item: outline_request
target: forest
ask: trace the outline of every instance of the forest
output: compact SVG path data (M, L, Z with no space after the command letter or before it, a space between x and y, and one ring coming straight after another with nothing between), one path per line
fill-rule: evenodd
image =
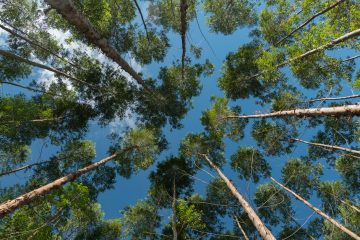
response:
M85 240L118 240L122 239L147 240L223 240L227 239L302 240L360 240L360 15L360 0L0 0L0 240L58 240L62 239Z

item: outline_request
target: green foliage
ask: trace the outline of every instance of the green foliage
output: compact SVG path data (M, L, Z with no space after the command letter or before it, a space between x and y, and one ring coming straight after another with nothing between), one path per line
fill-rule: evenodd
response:
M210 138L218 139L220 140L226 136L235 141L238 141L244 137L244 133L243 130L248 120L239 119L235 118L228 118L226 117L240 115L240 109L238 108L228 109L228 100L225 98L218 98L212 97L213 104L211 108L203 112L201 119L201 123L205 126L205 131L209 132Z
M341 182L342 181L335 181L331 182L329 181L327 182L322 182L319 187L318 192L319 197L322 201L322 207L323 211L330 215L334 217L335 216L339 213L339 209L338 208L341 203L341 200L346 199L349 197L349 192Z
M111 153L119 152L120 153L114 160L117 165L117 170L121 176L128 178L130 177L132 173L136 173L140 170L144 170L148 168L154 161L155 156L159 153L158 138L156 131L154 130L143 128L139 128L137 129L132 129L126 132L124 136L123 136L119 145L112 146L109 151ZM124 150L124 152L120 151Z
M292 190L297 193L301 196L306 199L310 198L312 191L315 187L319 186L320 182L320 177L323 173L323 169L320 163L313 165L300 159L289 159L286 163L282 169L282 181L286 183L287 187L288 187Z
M160 217L158 215L156 206L155 206L147 201L139 201L133 206L128 207L124 209L121 213L122 213L121 224L122 228L121 231L123 239L129 239L127 238L136 239L146 239L147 237L151 238L159 225L160 221Z
M264 221L272 225L277 225L281 223L286 224L290 221L292 214L293 216L293 211L291 205L291 200L282 189L277 188L274 184L270 183L266 183L259 186L256 191L254 200L258 209L259 214L264 218Z
M232 33L239 27L251 26L255 24L257 20L257 16L254 7L256 6L253 2L245 0L246 1L238 0L228 0L220 2L215 0L205 0L203 3L203 8L206 14L211 14L207 18L207 22L211 30L217 33L221 32L226 35L228 35Z
M137 36L134 52L134 56L136 61L142 64L149 64L153 61L159 62L163 60L166 55L167 50L169 46L169 41L165 33L157 33L153 31L149 31L147 35L143 33L138 33L138 38Z
M177 218L177 225L181 226L183 228L188 228L198 230L202 230L205 228L205 224L202 221L202 214L206 214L196 209L195 205L191 204L189 204L185 201L181 199L179 199L176 204ZM183 229L180 229L180 233L181 231Z
M261 47L259 43L255 41L244 45L239 48L236 53L231 53L227 55L226 60L223 66L222 72L223 74L221 78L219 78L218 83L220 88L225 91L227 97L232 99L243 98L247 98L250 96L260 96L263 90L262 84L256 79L250 77L260 72L256 62L257 58L261 55Z
M301 99L301 94L295 90L293 89L288 89L290 90L285 90L280 92L275 96L274 97L272 103L272 109L275 113L275 111L279 111L293 109L297 107L298 107L301 102L300 97Z
M260 177L266 177L270 176L271 167L270 166L263 157L261 153L257 149L250 147L240 147L234 155L231 156L231 167L237 172L240 179L252 180L253 182L257 183Z
M358 193L360 188L360 173L359 171L360 167L360 163L358 160L358 158L345 155L337 159L335 163L336 170L340 173L344 180L344 181L349 189L355 193Z
M297 135L294 128L287 129L287 127L283 125L279 125L273 122L269 122L262 120L260 121L256 121L253 126L252 131L252 136L256 141L258 146L264 149L265 153L271 155L279 155L283 153L289 153L293 144L289 140Z

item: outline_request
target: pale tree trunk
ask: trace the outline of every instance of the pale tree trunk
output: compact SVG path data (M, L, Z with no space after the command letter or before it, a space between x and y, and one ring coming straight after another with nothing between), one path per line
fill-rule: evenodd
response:
M261 220L256 213L245 199L238 191L232 183L222 172L205 154L201 154L213 169L214 168L217 172L223 181L224 181L231 192L237 199L245 211L255 227L258 231L262 238L266 240L276 240L275 238L269 230Z
M115 62L126 72L137 81L137 83L146 88L145 82L141 77L118 53L115 48L111 46L107 39L103 38L99 32L93 27L89 20L78 11L75 6L71 0L44 0L61 15L73 26L92 44L96 46L101 49L104 54Z
M360 213L360 209L357 207L351 204L346 201L342 200L340 200L341 202L350 207L354 210L358 212L359 213Z
M121 153L116 153L112 155L97 162L87 166L75 172L71 173L52 182L36 189L22 195L12 200L9 200L1 204L0 205L0 218L1 218L14 211L18 208L26 204L28 204L39 197L55 189L59 188L65 184L71 182L75 180L84 174L91 171L108 162L112 160ZM122 153L133 149L133 147L125 149L120 152Z
M73 80L80 83L85 84L95 89L98 89L98 87L96 87L89 83L80 79L74 77L66 73L52 67L46 66L46 65L31 61L20 56L14 54L10 52L0 49L0 55L2 55L7 58L22 62L26 63L27 64L47 70L54 73L65 77Z
M310 142L295 138L293 138L292 141L296 141L304 143L309 145L321 147L326 148L332 150L339 150L355 154L360 154L360 151L358 150L351 149L347 148L345 148L338 146L334 145L330 145L318 143Z
M241 119L258 118L263 118L282 117L289 116L306 117L329 116L355 116L360 115L360 104L356 104L358 105L350 105L330 107L316 108L301 109L285 110L269 113L250 115L228 116L225 118L237 118Z
M311 99L305 102L313 102L324 101L328 101L337 100L335 101L342 100L356 98L360 97L360 94L355 94L353 95L340 97L326 98Z
M236 215L234 215L234 218L236 222L238 227L242 233L244 237L245 240L249 240L249 239L246 233L242 227L239 220L238 219Z
M301 201L310 208L318 214L333 224L342 231L349 235L350 236L355 239L360 240L360 236L359 236L355 233L333 219L319 209L314 206L303 198L297 194L293 191L283 185L271 177L271 180L290 193L299 200Z
M335 46L336 45L344 42L350 39L358 37L360 34L360 29L357 29L340 37L335 39L328 43L308 51L300 55L293 58L287 60L275 66L275 68L280 68L288 65L293 62L301 59L319 52L325 51L325 50ZM265 73L266 71L253 75L248 78L252 79L257 77Z
M313 20L319 16L320 16L334 8L338 5L343 2L345 2L345 0L340 0L316 13L312 16L309 18L299 26L292 31L286 36L274 44L274 46L276 46L280 44L282 42L290 37L295 33L301 29Z
M172 226L173 236L173 240L177 240L178 238L177 230L176 225L177 216L176 215L176 192L175 177L173 177L173 194L172 209L173 213L172 218Z

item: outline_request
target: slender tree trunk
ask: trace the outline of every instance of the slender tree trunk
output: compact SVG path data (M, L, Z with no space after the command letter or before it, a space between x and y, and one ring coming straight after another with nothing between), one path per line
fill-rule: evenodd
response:
M51 190L59 188L66 183L71 182L75 180L84 174L93 170L117 157L121 153L133 149L133 147L122 150L120 153L116 153L95 163L94 163L75 172L71 173L52 182L36 189L22 195L12 200L9 200L1 204L0 205L0 218L1 218L14 211L18 208L26 204L28 204L39 197L51 191Z
M0 177L3 176L7 175L20 171L27 169L29 169L35 166L44 164L49 162L51 161L42 161L44 162L40 162L36 163L23 166L18 168L3 172L0 173Z
M10 52L0 49L0 55L2 55L7 58L22 62L26 63L27 64L47 70L59 75L63 76L70 79L74 80L74 81L82 83L92 87L93 88L98 89L98 88L87 82L74 77L66 73L54 68L35 62L31 61L20 56L14 54Z
M245 240L249 240L249 239L246 233L242 227L239 220L238 219L236 215L234 215L234 218L236 222L238 227L242 233L245 239Z
M274 46L276 46L280 44L282 42L290 37L295 33L301 29L313 20L319 16L329 11L334 8L338 5L343 2L345 2L345 0L339 0L333 4L323 9L315 14L309 18L299 26L292 31L286 36L274 44Z
M339 150L349 152L355 154L360 154L360 152L359 150L355 150L347 148L340 147L335 145L329 145L325 144L317 143L310 142L295 138L290 140L295 141L296 141L304 143L310 145L317 146L333 150Z
M182 56L181 60L182 68L182 77L184 80L185 72L185 64L186 46L186 30L187 32L186 26L187 28L186 15L188 6L186 0L181 0L180 5L180 16L181 30L180 28L182 47Z
M133 0L140 15L142 22L143 23L147 38L149 45L150 43L150 41L148 32L145 20L143 14L139 5L137 1L138 0Z
M138 84L139 84L145 88L147 88L144 81L138 73L119 55L115 48L111 46L109 42L104 38L101 35L83 15L77 10L75 6L71 0L60 0L62 1L54 0L44 0L61 15L82 34L92 44L96 46L101 49L104 54L115 62L126 72L136 80Z
M0 123L3 124L15 123L22 122L32 122L36 123L49 122L61 120L64 117L60 117L56 118L50 118L38 119L24 120L20 121L16 120L11 120L5 121L7 120L1 120L0 118Z
M173 177L173 196L172 209L173 213L172 218L172 224L173 236L173 240L177 240L178 238L177 230L176 225L177 216L176 215L176 188L175 177Z
M360 34L360 29L357 29L340 37L335 39L328 43L308 51L300 55L293 58L287 60L275 66L276 68L280 68L288 65L293 62L301 59L306 57L323 51L336 45L340 43L342 43L348 40L359 36ZM249 79L252 79L257 77L261 75L266 72L261 72L256 74L249 77Z
M299 200L301 201L310 208L318 214L333 224L341 230L350 236L355 239L360 240L360 236L350 230L330 217L319 209L314 206L307 201L303 198L294 192L277 181L273 178L271 176L271 180L290 193L294 196Z
M275 238L269 230L261 220L256 213L245 199L238 191L235 187L231 182L214 163L204 154L202 154L202 155L212 168L214 168L222 179L226 184L229 189L232 193L238 200L241 205L244 209L248 216L263 239L268 240L275 240Z
M360 94L354 94L356 95L346 96L341 97L325 98L311 99L305 102L311 102L324 101L339 100L349 99L356 98L360 97Z
M266 118L277 117L292 116L305 117L328 116L355 116L360 115L360 104L356 105L348 105L332 107L315 108L301 109L285 110L269 113L250 115L230 116L225 117L227 118L237 118L241 119L258 118Z
M45 51L50 53L59 59L65 62L66 62L74 67L78 68L80 66L78 66L67 59L66 59L63 57L62 57L53 51L43 46L42 43L38 43L25 36L20 35L20 34L13 30L8 28L1 24L0 23L0 28L1 28L11 34L27 42L32 45L37 47ZM15 27L6 22L6 24L10 26L14 29L18 31Z
M360 209L357 207L343 200L339 200L346 205L347 205L353 209L354 210L358 212L359 213L360 213Z
M5 84L14 86L28 90L35 92L38 92L51 95L56 96L63 97L60 95L54 94L43 90L30 87L21 85L19 84L14 83L5 81L0 81L0 84Z

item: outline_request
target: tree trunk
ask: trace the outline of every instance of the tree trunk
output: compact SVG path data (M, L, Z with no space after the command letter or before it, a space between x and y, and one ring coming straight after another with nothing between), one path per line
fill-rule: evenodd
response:
M67 59L59 55L53 51L43 46L42 43L38 43L25 36L19 35L16 31L19 31L18 29L6 22L6 24L10 26L14 29L17 30L15 31L13 30L6 27L4 25L0 24L0 28L1 28L11 34L27 42L32 45L37 47L45 51L50 53L58 58L63 61L73 66L74 67L79 68L79 66L78 66Z
M238 191L235 187L230 181L214 163L204 154L201 155L206 159L206 160L212 168L214 168L222 179L226 184L229 189L232 193L238 200L240 204L248 215L249 219L251 220L255 227L258 231L263 239L268 240L276 240L275 238L265 225L261 220L256 213L249 204Z
M242 233L245 239L245 240L249 240L249 239L246 233L242 227L236 215L234 215L234 218L236 222L238 227Z
M14 211L18 208L26 204L30 203L37 198L49 192L54 189L60 188L63 185L67 183L75 180L84 174L91 171L108 162L118 156L121 153L116 153L112 155L77 171L69 174L54 181L50 183L36 189L22 195L12 200L9 200L1 204L0 205L0 218L1 218L10 213ZM133 147L125 149L120 152L130 151Z
M277 181L273 178L271 176L271 180L290 193L294 196L299 200L301 201L310 208L318 214L333 224L341 230L350 236L355 239L360 240L360 236L358 236L358 235L347 228L330 217L319 209L315 207L303 198L294 192Z
M301 59L319 52L323 51L336 45L340 43L342 43L348 40L356 37L360 35L360 29L357 29L340 37L335 39L328 43L308 51L300 55L293 58L287 60L275 66L275 68L280 68L285 66L293 62ZM252 79L262 75L265 72L261 72L256 74L249 77L249 79Z
M309 18L303 23L295 29L292 31L286 36L274 44L275 47L285 40L291 36L299 30L305 26L313 20L319 16L329 11L334 8L338 5L343 2L345 2L345 0L339 0L333 4L323 9L315 14Z
M173 177L173 194L172 211L173 211L172 222L173 239L173 240L177 240L178 238L176 224L177 217L176 216L176 192L175 177Z
M326 145L328 144L315 143L306 141L299 139L295 138L290 140L295 141L296 141L304 143L310 145L317 146L333 150L339 150L349 152L355 154L359 154L360 156L360 152L359 150L355 150L347 148L340 147L335 145Z
M227 118L237 118L241 119L258 118L266 118L277 117L292 116L305 117L328 116L356 116L360 115L360 104L356 105L348 105L331 107L315 108L301 109L285 110L269 113L250 115L230 116L225 117Z
M145 82L135 70L125 61L109 43L106 39L101 36L101 35L92 25L76 8L71 0L60 0L62 1L54 0L44 0L61 15L72 25L92 44L96 46L101 49L104 54L115 62L126 72L137 81L137 83L146 88Z
M186 14L188 6L186 0L181 0L180 5L180 16L181 30L180 28L182 47L182 56L181 60L182 68L182 79L184 79L185 73L185 64L186 46L186 30L187 25L186 18Z
M59 75L61 75L65 77L84 84L98 90L98 88L87 82L74 77L66 73L54 68L35 62L31 61L20 56L14 54L10 52L0 49L0 55L2 55L7 58L22 62L23 62L27 64L47 70Z
M360 97L360 94L356 94L349 96L337 97L329 98L325 98L311 99L305 102L311 102L324 101L339 100L349 99L356 98Z
M7 175L20 171L27 169L29 169L35 166L43 164L50 162L51 161L44 161L42 162L31 164L24 166L18 168L3 172L0 173L0 177L3 176Z
M140 15L142 22L144 26L145 31L147 38L149 45L150 43L150 41L148 32L145 20L143 14L139 5L137 1L138 0L133 0Z

